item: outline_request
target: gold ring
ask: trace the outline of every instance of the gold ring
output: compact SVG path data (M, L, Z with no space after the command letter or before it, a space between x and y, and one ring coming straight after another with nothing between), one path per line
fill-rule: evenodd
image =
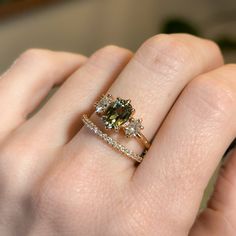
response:
M132 106L130 99L126 100L118 97L115 100L111 94L106 94L108 95L103 95L99 101L95 103L96 114L100 117L104 125L106 130L115 130L116 132L123 131L126 137L131 138L129 137L134 137L143 144L144 148L145 148L142 154L138 154L130 150L112 138L107 134L101 130L89 119L87 115L83 115L82 119L85 125L96 134L114 148L119 151L123 153L123 154L132 158L139 162L141 162L145 154L150 147L150 143L141 131L144 129L142 123L142 119L136 119L133 117L135 110Z

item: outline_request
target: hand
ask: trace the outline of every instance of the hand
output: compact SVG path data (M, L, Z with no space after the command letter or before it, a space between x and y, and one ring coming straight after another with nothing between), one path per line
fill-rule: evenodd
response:
M206 210L196 219L203 192L210 178L236 133L236 65L223 65L223 59L219 49L213 42L184 34L174 35L158 35L146 41L133 56L128 50L113 46L108 46L99 50L88 59L82 56L73 54L32 49L22 55L0 81L0 217L0 234L4 236L128 236L188 236L236 236L236 153L232 152L220 175L215 192ZM133 160L121 155L83 126L81 119L82 114L87 113L95 120L93 104L105 92L131 100L136 112L136 116L143 118L144 133L153 143L141 164L137 166ZM32 115L53 86L61 84L59 89L39 111ZM139 153L141 149L136 140L121 136L120 141Z

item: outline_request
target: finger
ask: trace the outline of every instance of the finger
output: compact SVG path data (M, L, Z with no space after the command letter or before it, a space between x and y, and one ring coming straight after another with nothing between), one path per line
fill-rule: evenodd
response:
M131 99L132 104L136 111L135 118L143 118L143 124L145 128L143 133L150 141L157 130L180 92L187 83L195 76L218 66L222 63L222 58L218 48L211 42L188 35L159 35L148 40L144 43L130 62L108 91L115 97L120 97L126 99ZM85 158L88 160L92 159L104 165L115 165L110 168L113 172L113 167L119 171L131 167L133 172L134 160L122 157L120 153L116 152L109 146L100 140L87 129L83 129L71 143L71 148L78 149L82 148L89 151L92 146L94 151L93 151L90 158ZM143 149L135 139L119 138L121 142L134 151L139 152ZM95 114L90 118L98 124L99 120Z
M206 235L212 235L216 236L227 235L232 236L236 234L236 210L236 173L236 153L234 149L228 154L226 162L223 165L219 173L219 176L216 184L215 189L206 209L200 214L192 228L190 234L191 236Z
M61 83L85 61L85 57L71 53L57 52L53 52L48 50L34 49L30 49L21 55L17 61L13 65L2 77L0 84L0 92L1 96L0 103L0 108L2 112L1 117L0 129L1 137L5 135L17 127L25 121L27 117L39 104L48 93L53 86Z
M236 88L235 78L236 72L235 66L227 65L198 77L191 82L183 92L172 109L156 136L151 147L144 160L138 168L134 175L133 182L137 189L137 195L143 195L153 208L160 204L167 207L159 209L158 214L166 219L166 224L177 229L188 231L192 224L197 213L200 202L205 188L219 161L227 148L235 137L236 128L235 115L236 111L235 106L236 98L235 94Z
M81 116L85 111L89 113L89 109L93 106L94 101L104 92L110 84L120 72L131 56L131 52L125 49L114 46L108 46L96 52L96 53L89 58L85 65L73 74L71 76L61 87L41 110L19 130L20 133L28 134L33 132L38 137L36 137L43 145L61 146L68 142L79 129L82 125Z

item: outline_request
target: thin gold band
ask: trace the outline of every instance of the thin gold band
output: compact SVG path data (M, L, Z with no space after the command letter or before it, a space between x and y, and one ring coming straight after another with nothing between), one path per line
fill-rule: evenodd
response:
M143 144L146 149L149 149L151 145L150 143L144 135L140 132L141 133L139 133L135 136L138 140L139 141Z
M131 158L140 163L143 159L143 156L136 153L126 147L111 137L107 134L102 131L90 120L86 114L84 114L82 118L82 120L86 127L90 129L92 131L99 137L104 140L104 141L115 149L120 152L126 156Z

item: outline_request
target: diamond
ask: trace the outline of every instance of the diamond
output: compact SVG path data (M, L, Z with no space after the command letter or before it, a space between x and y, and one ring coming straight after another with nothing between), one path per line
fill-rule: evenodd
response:
M126 100L119 98L118 97L115 101L110 104L102 118L106 128L118 130L121 126L122 125L127 122L132 114L133 110L133 109L130 103L130 100Z
M133 137L140 133L140 132L143 128L142 124L142 120L140 119L136 119L132 118L127 125L126 124L124 131L125 129L125 135L128 137Z
M112 97L109 93L108 95L104 95L95 105L96 109L96 113L99 114L101 114L105 112L108 107L112 102Z

